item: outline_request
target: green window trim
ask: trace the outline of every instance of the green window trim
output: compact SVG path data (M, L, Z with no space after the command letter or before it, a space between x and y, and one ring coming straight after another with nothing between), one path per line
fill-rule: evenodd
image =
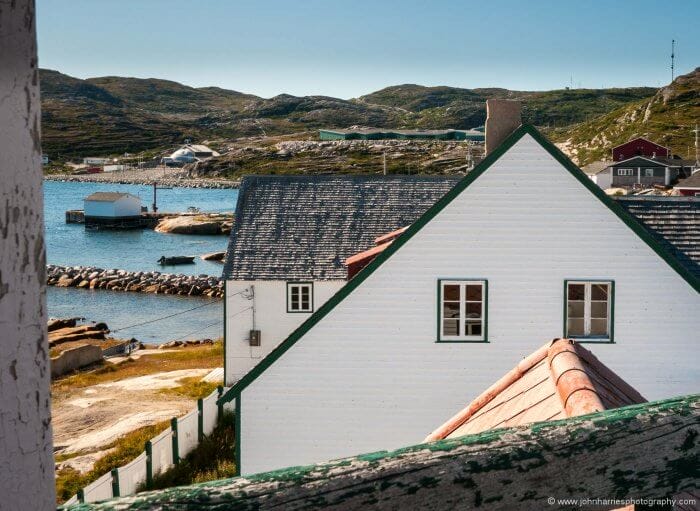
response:
M314 286L312 281L291 281L286 283L286 313L293 313L310 314L314 312ZM310 308L307 310L293 310L291 306L291 288L294 286L307 286L309 289L309 302Z
M572 279L564 279L563 294L563 325L562 336L565 338L570 338L575 340L580 343L609 344L614 344L615 304L615 281L609 278L593 279ZM568 286L572 283L590 284L593 283L604 283L610 285L610 290L608 298L609 330L609 335L605 337L593 336L568 336Z
M488 343L488 280L483 278L441 278L437 280L437 293L436 297L437 305L437 313L436 317L437 331L436 343ZM443 336L443 316L442 312L443 302L443 283L449 283L451 282L465 284L470 283L482 285L483 292L482 299L482 335L478 338L475 336L467 336L459 338ZM466 319L460 316L459 321L461 322Z

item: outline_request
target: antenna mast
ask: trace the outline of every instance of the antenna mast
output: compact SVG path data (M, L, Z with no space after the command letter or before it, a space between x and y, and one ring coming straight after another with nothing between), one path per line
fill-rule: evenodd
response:
M672 43L671 62L671 82L673 82L674 78L674 68L675 48L675 39L672 39Z
M698 128L698 124L696 123L694 131L695 135L695 152L696 166L696 170L700 168L700 152L699 135L700 131Z

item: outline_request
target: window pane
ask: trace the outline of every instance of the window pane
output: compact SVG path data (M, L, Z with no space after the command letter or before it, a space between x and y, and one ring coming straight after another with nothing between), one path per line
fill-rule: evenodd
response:
M591 318L607 318L608 306L607 302L603 301L592 301L591 304Z
M466 303L466 318L472 318L476 319L481 318L481 309L482 305L479 301L478 303Z
M584 300L585 294L585 284L569 284L568 289L568 300Z
M591 319L591 335L602 336L608 335L608 330L607 326L608 324L607 319Z
M567 312L568 318L584 318L584 302L580 301L569 301L567 308Z
M607 300L608 296L608 284L593 284L591 291L591 300Z
M471 301L482 301L482 285L479 284L475 285L466 285L466 300Z
M443 336L459 336L459 320L453 319L448 319L443 321Z
M291 294L292 298L294 298L298 297L299 293L299 288L296 286L292 286L291 289Z
M458 318L460 309L459 302L445 302L443 305L443 318Z
M309 297L309 291L310 291L309 287L305 286L303 287L301 287L301 292L302 298L306 298L305 299Z
M481 326L481 321L465 321L465 335L470 336L481 336L482 329Z
M301 305L301 310L309 310L310 308L308 299L304 299L306 300L302 300Z
M460 285L445 285L443 289L443 299L445 300L460 301Z
M584 336L584 319L569 319L567 329L567 336Z

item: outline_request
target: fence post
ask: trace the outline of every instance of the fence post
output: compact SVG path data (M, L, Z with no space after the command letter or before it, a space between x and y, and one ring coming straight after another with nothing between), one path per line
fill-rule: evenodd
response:
M172 441L172 452L173 464L176 465L179 463L179 455L178 434L178 430L177 417L171 419Z
M119 473L117 468L115 468L111 470L112 480L112 489L113 497L119 497L120 495L119 478Z
M85 500L84 489L82 488L77 491L77 497L79 502L81 503L85 503Z
M146 484L149 489L152 487L153 479L152 450L152 443L149 439L145 444L146 460Z
M218 424L221 420L223 416L223 405L224 404L219 401L221 397L223 394L223 390L224 390L223 386L217 386L218 395L217 400L218 409L217 418L217 422Z
M197 400L198 416L198 443L201 443L204 437L204 420L203 399L201 398Z

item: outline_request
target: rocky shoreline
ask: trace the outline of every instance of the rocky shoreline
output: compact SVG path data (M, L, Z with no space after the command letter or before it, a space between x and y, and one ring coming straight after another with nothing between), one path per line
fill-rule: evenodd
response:
M64 174L48 174L44 176L44 180L48 181L67 182L88 182L122 184L153 185L154 178L149 176L129 177L107 174L68 175ZM190 188L229 189L235 189L240 187L240 181L236 181L221 179L195 178L157 178L156 180L159 186Z
M59 287L72 287L82 289L103 289L115 291L135 292L185 296L203 296L221 299L224 295L224 282L220 278L203 275L199 276L156 272L133 272L116 269L105 269L87 266L80 266L70 267L54 265L47 265L47 285Z

